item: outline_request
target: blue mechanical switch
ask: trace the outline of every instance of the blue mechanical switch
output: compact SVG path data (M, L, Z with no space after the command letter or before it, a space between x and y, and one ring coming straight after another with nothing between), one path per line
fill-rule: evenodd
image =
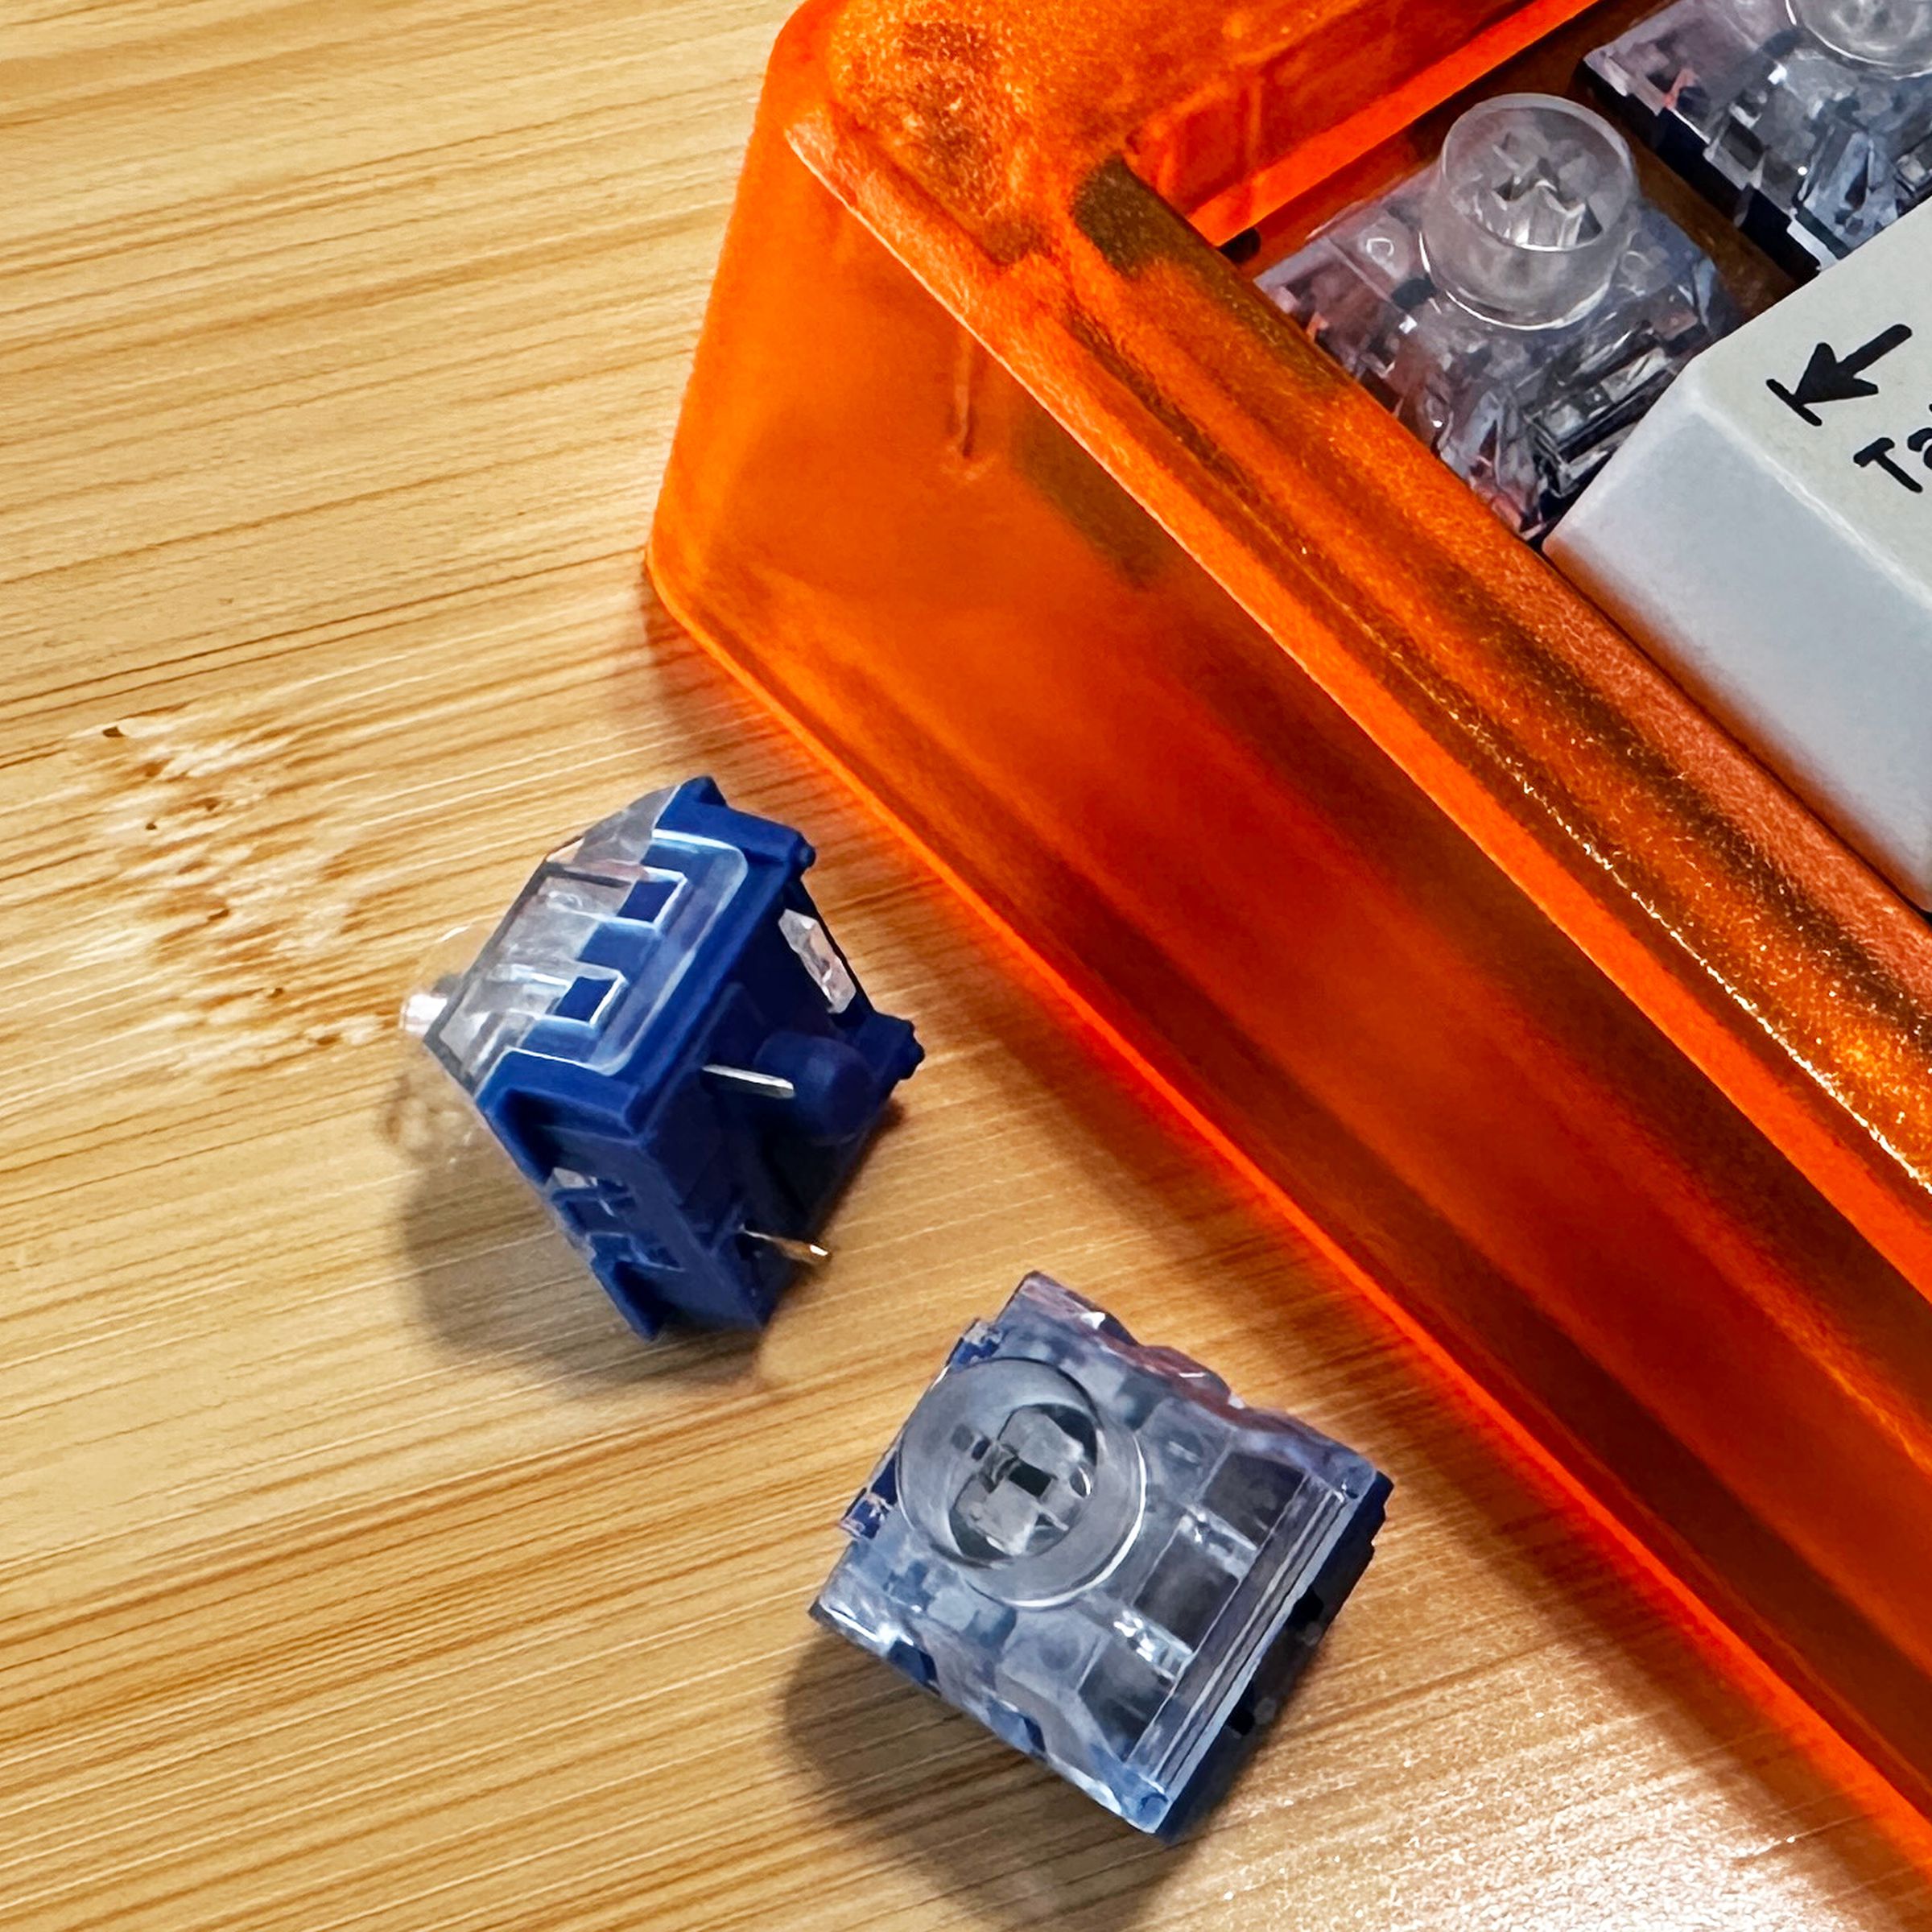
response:
M639 799L546 858L469 968L411 1002L424 1040L544 1199L627 1319L646 1336L669 1319L707 1326L760 1326L802 1265L825 1257L815 1240L895 1088L923 1058L909 1022L877 1012L821 923L801 880L815 853L795 830L729 808L713 782L700 778Z
M1367 1566L1391 1485L1368 1461L1287 1415L1246 1408L1217 1377L1182 1355L1139 1344L1109 1315L1042 1275L1025 1280L998 1317L968 1329L842 1522L851 1542L813 1606L814 1616L1036 1757L1137 1828L1172 1838L1198 1818L1223 1791Z

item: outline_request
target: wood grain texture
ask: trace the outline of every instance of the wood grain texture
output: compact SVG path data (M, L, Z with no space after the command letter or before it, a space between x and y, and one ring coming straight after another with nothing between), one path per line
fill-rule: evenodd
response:
M18 1929L636 1927L1929 1927L1921 1881L1570 1530L1318 1265L1141 1104L932 883L650 615L636 559L763 57L782 9L768 1L23 1L0 39L0 584L8 656L0 737L0 1129L10 1290L0 1307L0 1922ZM1400 1482L1381 1555L1294 1707L1208 1833L1165 1853L807 1624L803 1608L836 1551L832 1521L954 1333L1036 1264L1375 1455ZM917 1016L932 1056L836 1225L836 1262L794 1296L766 1339L636 1345L499 1164L427 1162L412 1151L423 1089L390 1015L437 933L497 908L548 842L666 776L699 769L818 840L822 902L884 1004Z

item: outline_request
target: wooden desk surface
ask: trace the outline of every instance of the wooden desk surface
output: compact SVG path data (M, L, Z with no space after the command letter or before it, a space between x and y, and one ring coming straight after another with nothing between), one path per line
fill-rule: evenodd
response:
M1080 1045L936 887L645 610L637 559L778 0L15 0L0 38L2 612L10 659L0 704L6 1294L0 1307L0 1921L10 1928L1085 1927L1895 1928L1932 1926L1921 1885L1457 1416L1384 1331ZM1293 1709L1206 1835L1163 1852L806 1622L840 1509L956 1331L1036 1263L1377 1456L1400 1481L1381 1555ZM408 1146L421 1094L390 1016L433 935L498 908L549 842L668 775L701 770L819 841L821 898L884 1003L917 1016L931 1057L836 1225L838 1257L762 1340L635 1344L500 1167L419 1165Z

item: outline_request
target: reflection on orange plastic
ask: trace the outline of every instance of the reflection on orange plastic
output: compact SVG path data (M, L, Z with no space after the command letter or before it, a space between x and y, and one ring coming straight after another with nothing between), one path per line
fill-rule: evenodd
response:
M1923 923L1245 284L1181 215L1217 228L1373 147L1435 100L1579 9L1490 0L1257 0L1216 11L1149 0L827 0L795 18L776 52L653 537L652 568L666 602L1016 934L1232 1153L1272 1182L1387 1306L1913 1806L1932 1803L1932 938Z

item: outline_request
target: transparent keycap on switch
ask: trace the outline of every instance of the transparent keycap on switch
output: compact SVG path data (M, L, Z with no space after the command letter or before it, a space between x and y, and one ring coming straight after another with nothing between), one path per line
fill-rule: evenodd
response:
M1794 273L1807 274L1847 254L1932 193L1932 0L1681 0L1588 56L1586 68L1623 117L1667 160Z
M1378 200L1345 213L1295 256L1263 272L1258 285L1526 539L1538 543L1686 362L1739 319L1707 257L1642 196L1624 142L1599 116L1555 97L1510 95L1480 104L1455 123L1436 164Z
M1245 1408L1210 1372L1172 1351L1141 1347L1104 1312L1042 1275L1031 1275L995 1320L968 1328L844 1521L852 1542L813 1608L818 1619L976 1718L1141 1828L1170 1835L1199 1814L1250 1748L1368 1562L1389 1484L1364 1459L1286 1415Z

